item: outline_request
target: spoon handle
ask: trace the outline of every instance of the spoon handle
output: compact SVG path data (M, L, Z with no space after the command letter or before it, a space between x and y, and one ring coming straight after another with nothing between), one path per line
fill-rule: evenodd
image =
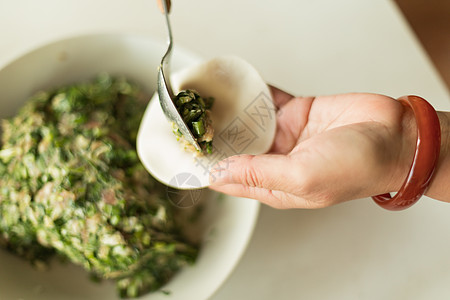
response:
M170 11L171 5L171 1L169 0L157 0L157 3L160 10L163 14L167 12L168 14Z

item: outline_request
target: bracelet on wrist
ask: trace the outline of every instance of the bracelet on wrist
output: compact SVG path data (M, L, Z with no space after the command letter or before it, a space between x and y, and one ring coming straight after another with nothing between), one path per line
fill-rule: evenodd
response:
M406 96L398 98L401 103L413 111L417 125L417 138L415 152L412 164L406 179L395 196L391 197L389 193L371 197L377 204L386 209L391 210L402 210L411 206L421 198L428 188L439 158L441 133L439 120L436 112L432 106L423 98L416 96Z

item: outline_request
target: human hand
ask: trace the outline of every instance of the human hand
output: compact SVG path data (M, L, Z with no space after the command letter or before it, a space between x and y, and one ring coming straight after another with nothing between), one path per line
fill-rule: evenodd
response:
M268 154L258 155L239 155L228 158L226 163L219 163L211 172L211 189L231 195L256 199L276 208L316 208L328 206L349 200L381 194L398 190L406 177L414 154L416 136L415 121L412 112L390 97L374 94L349 94L315 97L294 97L276 88L271 88L277 108L277 130L272 147Z

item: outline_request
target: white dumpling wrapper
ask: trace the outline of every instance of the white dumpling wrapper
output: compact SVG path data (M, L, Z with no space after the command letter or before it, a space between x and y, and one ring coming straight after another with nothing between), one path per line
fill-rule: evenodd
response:
M218 162L231 156L239 154L261 154L267 152L270 148L274 138L276 127L276 112L271 93L267 85L256 70L248 63L240 58L232 56L225 56L212 59L190 68L174 73L171 79L173 89L175 94L184 89L194 89L203 97L214 97L215 101L211 111L214 130L213 147L213 153L202 156L195 157L192 152L185 151L172 131L171 123L167 120L161 108L157 93L155 93L144 114L137 137L137 152L142 162L146 168L156 179L169 186L181 189L190 189L203 188L209 186L209 174L211 169ZM232 158L219 165L223 168L232 163Z

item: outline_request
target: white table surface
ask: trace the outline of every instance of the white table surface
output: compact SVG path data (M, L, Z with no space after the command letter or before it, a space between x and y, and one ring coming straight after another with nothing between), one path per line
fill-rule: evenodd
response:
M418 94L429 100L437 109L450 110L449 93L397 8L389 0L215 0L174 0L171 18L176 43L207 58L223 54L234 54L242 57L254 65L268 82L299 95L311 95L350 92L375 92L397 97L407 94ZM320 210L297 210L281 211L263 207L252 239L246 252L237 267L212 300L239 299L450 299L450 205L426 198L404 212L390 212L382 210L368 198ZM153 0L0 0L0 68L16 57L38 46L57 39L87 33L114 32L145 33L164 41L166 32L160 14Z

